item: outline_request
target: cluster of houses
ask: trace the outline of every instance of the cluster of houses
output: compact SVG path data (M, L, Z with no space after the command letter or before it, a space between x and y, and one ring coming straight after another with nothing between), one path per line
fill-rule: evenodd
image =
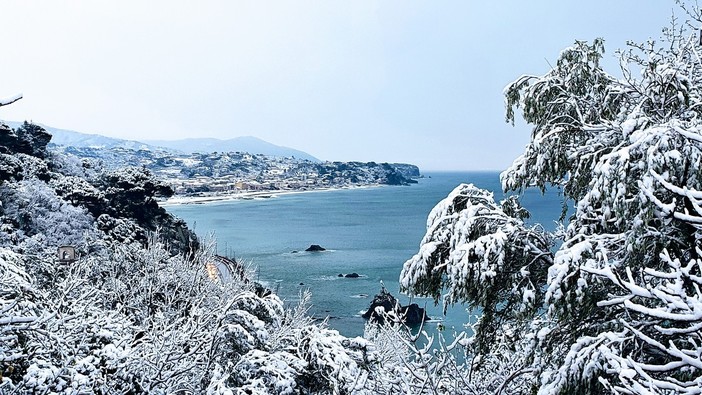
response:
M188 154L162 150L135 150L126 148L76 147L63 147L67 152L82 158L100 159L109 169L127 166L145 167L173 188L177 196L195 196L206 193L213 194L232 194L242 192L289 191L385 184L399 184L412 183L411 178L419 177L419 170L415 165L366 162L314 162L293 157L279 157L241 152L220 152Z
M210 154L194 154L183 157L173 157L168 167L152 169L157 176L171 186L177 195L195 195L205 193L224 193L305 190L334 187L341 187L367 185L383 183L383 172L387 170L374 163L352 163L330 162L318 163L292 158L283 158L241 153L214 153Z

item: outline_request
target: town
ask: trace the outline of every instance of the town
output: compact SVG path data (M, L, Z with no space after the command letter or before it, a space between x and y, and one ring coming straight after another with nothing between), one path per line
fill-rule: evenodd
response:
M241 152L219 152L186 154L165 150L137 150L125 148L77 147L70 146L57 148L80 158L97 161L107 168L133 166L146 168L175 191L175 198L194 197L230 196L240 194L258 193L260 197L262 192L302 191L335 188L359 187L377 185L408 185L417 182L421 172L417 166L408 164L365 162L318 162L290 157L279 157Z

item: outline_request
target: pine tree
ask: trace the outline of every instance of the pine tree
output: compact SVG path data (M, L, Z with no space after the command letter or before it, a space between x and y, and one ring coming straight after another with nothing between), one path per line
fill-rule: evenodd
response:
M530 143L509 169L500 175L505 191L520 191L529 187L561 187L565 201L575 202L568 226L553 234L561 244L551 253L548 236L525 227L511 211L496 205L488 195L470 186L461 186L430 214L429 229L419 253L404 265L401 285L411 293L439 297L444 291L447 302L464 302L483 311L476 330L477 352L495 353L489 340L499 335L502 323L524 331L518 340L523 346L534 389L540 394L612 393L631 394L665 393L698 394L702 385L702 148L702 46L695 27L702 23L702 10L681 4L690 19L681 25L676 19L665 29L663 43L631 44L628 50L619 52L624 79L617 79L602 68L604 41L578 42L563 51L552 70L542 76L523 76L506 87L507 121L513 122L518 109L525 121L533 126Z

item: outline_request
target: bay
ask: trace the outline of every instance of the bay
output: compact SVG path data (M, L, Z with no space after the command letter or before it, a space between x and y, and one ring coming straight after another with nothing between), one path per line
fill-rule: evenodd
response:
M417 252L426 228L427 217L432 208L461 183L472 183L479 187L493 191L497 201L503 198L498 172L444 172L427 174L416 184L404 187L391 186L286 194L265 199L229 201L166 207L173 214L184 219L199 236L214 235L219 255L233 256L256 267L255 275L260 282L274 291L289 304L297 304L301 290L309 289L313 294L310 312L319 318L327 318L329 326L350 337L362 335L366 321L359 315L367 309L374 295L380 291L382 283L403 305L413 302L426 307L433 319L428 328L440 322L447 328L461 329L470 318L464 306L453 306L443 315L441 306L435 306L432 299L411 299L399 293L399 277L403 263ZM526 190L520 198L532 215L530 222L539 223L552 231L561 212L562 199L556 189L543 194L536 190ZM328 250L321 252L304 252L312 244L319 244ZM338 277L350 273L359 273L359 278Z

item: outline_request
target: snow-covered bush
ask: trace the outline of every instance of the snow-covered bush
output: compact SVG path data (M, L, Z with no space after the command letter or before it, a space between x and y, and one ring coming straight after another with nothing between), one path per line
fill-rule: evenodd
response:
M47 187L45 183L36 179L28 179L9 185L0 186L0 199L3 203L4 216L17 220L17 228L13 231L22 232L24 236L30 237L35 236L36 241L45 247L56 247L69 244L74 245L79 245L87 234L94 234L96 230L94 220L85 209L74 206L57 196L54 190ZM31 249L30 253L36 253L40 251ZM19 244L26 247L27 242ZM4 237L9 237L4 231Z
M430 335L421 327L416 335L412 329L404 325L397 315L391 312L386 317L385 324L368 323L364 337L370 341L369 352L369 363L378 369L369 369L369 374L373 375L365 384L364 389L365 393L402 394L484 394L489 393L516 394L529 391L533 370L529 366L525 353L516 351L523 351L529 344L529 339L521 337L510 325L504 325L494 338L490 353L484 354L477 352L475 341L464 332L452 333L449 341L442 330Z
M204 265L212 258L211 252L204 251L193 258L174 256L153 235L145 249L138 243L112 245L69 265L57 266L50 276L53 280L50 287L39 290L32 288L32 277L24 272L18 255L7 251L0 261L6 270L0 279L1 310L0 327L0 356L5 373L13 366L4 386L19 392L89 392L106 393L127 392L148 393L203 392L210 384L217 366L236 363L248 351L267 348L268 332L276 329L283 313L282 302L273 295L261 297L253 293L253 283L235 279L228 283L215 282L208 275Z
M265 334L266 340L261 347L250 349L238 359L230 358L217 366L217 375L211 382L208 393L219 394L228 392L245 394L252 393L256 394L337 393L374 393L366 390L373 379L368 374L380 368L371 364L373 356L372 347L369 342L361 338L349 339L342 336L335 330L326 329L323 324L315 324L307 314L309 294L303 294L300 303L295 309L283 311L281 307Z

